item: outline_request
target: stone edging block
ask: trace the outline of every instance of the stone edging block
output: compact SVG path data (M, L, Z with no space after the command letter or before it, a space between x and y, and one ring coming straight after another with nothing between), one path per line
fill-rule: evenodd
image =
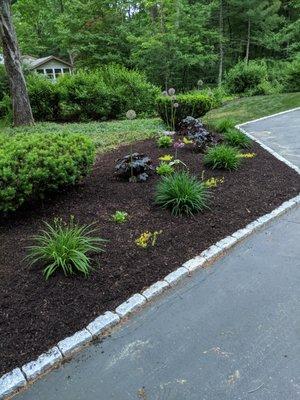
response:
M25 386L27 383L25 377L22 372L20 368L16 368L1 377L0 378L0 399L2 399L7 395L9 395L18 389Z
M78 331L73 335L64 339L65 340L59 341L57 345L63 356L67 356L71 354L74 351L81 347L87 343L92 340L92 336L90 332L86 329L82 329L84 330Z
M141 306L146 302L146 298L140 294L137 293L132 296L126 301L120 305L115 309L116 312L121 318L126 316L127 314L131 313Z

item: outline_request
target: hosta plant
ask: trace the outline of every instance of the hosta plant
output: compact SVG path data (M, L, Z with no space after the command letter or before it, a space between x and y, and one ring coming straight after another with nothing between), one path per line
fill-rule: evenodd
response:
M222 144L214 147L209 148L207 152L204 157L204 164L214 169L219 169L236 170L239 166L241 162L240 152L236 148L226 145Z
M126 222L128 218L128 213L124 211L119 211L117 210L112 216L113 221L120 224Z
M117 164L115 167L115 174L118 178L129 181L133 182L137 181L138 182L142 182L147 180L149 176L153 169L152 164L151 158L150 158L144 154L134 153L127 155L123 158L118 160Z
M235 128L224 133L224 138L226 143L234 147L245 148L247 149L251 147L252 143L251 139L243 133Z
M92 268L90 254L102 252L105 240L99 237L95 236L96 232L92 225L78 225L74 223L74 219L72 217L69 223L65 223L60 219L55 219L52 224L45 222L45 228L37 235L33 237L35 244L28 248L28 254L26 258L30 265L41 264L44 266L43 272L46 279L50 278L56 271L61 271L67 276L78 272L88 276Z
M159 148L167 148L172 146L173 141L172 137L165 135L160 137L159 137L157 141L157 144Z
M168 163L164 162L161 162L159 166L156 167L156 173L159 175L169 175L173 173L175 171L173 166Z
M189 175L187 171L183 171L172 174L172 175L163 177L157 184L155 194L155 203L163 208L169 209L174 216L187 215L192 215L203 210L208 207L209 193L205 185L199 181L198 181L196 177Z

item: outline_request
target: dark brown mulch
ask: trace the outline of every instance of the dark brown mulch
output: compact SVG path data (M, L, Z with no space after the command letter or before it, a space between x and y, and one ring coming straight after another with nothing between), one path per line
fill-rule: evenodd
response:
M118 182L112 174L116 159L128 152L128 146L98 157L93 174L81 185L48 198L42 203L37 203L21 210L10 217L2 218L0 231L1 243L0 276L0 375L35 358L58 341L80 329L104 311L113 309L130 296L158 280L218 240L244 226L256 218L270 211L283 202L298 194L300 187L300 179L296 173L255 144L251 151L257 152L257 157L245 160L243 166L234 173L205 171L205 177L224 176L226 181L213 191L213 196L210 210L191 219L171 217L170 213L157 208L153 203L154 186L159 177L153 175L147 183L138 184ZM25 247L30 244L30 236L36 234L44 221L50 221L55 217L67 218L73 214L76 220L82 223L96 222L100 229L101 236L110 240L106 247L106 252L94 257L95 270L87 280L81 276L66 278L59 274L46 282L39 267L29 269L23 260L26 253ZM138 248L133 241L145 230L153 231L163 229L156 247L145 250ZM186 148L179 151L180 158L189 165L191 171L199 176L203 168L202 156ZM134 150L148 154L156 161L158 156L170 151L158 150L151 140L135 144ZM129 223L118 225L110 221L111 214L117 210L126 210L130 215Z

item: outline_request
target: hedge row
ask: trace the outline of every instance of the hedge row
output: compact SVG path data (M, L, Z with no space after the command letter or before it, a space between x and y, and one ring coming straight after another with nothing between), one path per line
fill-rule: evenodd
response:
M89 72L81 70L71 75L66 75L62 76L54 83L47 78L36 74L28 76L27 80L29 95L34 116L37 121L82 122L92 120L103 120L116 119L124 116L129 109L134 109L138 115L145 116L155 114L156 107L155 100L159 93L159 89L147 81L143 74L135 71L130 71L123 67L113 65L109 65L98 70Z
M170 127L173 125L173 120L176 127L180 121L188 116L198 118L206 114L210 109L220 106L220 101L217 97L213 92L200 92L191 92L177 95L175 99L171 96L166 95L162 95L157 98L157 109L160 116L166 124Z
M63 186L70 185L74 185L90 172L94 161L95 151L94 146L90 139L84 135L80 134L33 134L24 133L14 135L10 137L0 137L0 212L14 211L24 203L32 199L43 198L48 192L56 190Z

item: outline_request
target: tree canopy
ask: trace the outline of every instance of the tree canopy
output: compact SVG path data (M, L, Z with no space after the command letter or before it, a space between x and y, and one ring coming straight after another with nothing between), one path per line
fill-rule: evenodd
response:
M216 83L223 74L240 60L262 59L271 60L292 60L300 51L300 0L106 0L18 0L13 6L15 24L22 53L37 56L57 55L71 60L78 67L95 68L112 62L143 70L152 82L162 87L175 86L180 89L196 88L199 79L209 83Z

